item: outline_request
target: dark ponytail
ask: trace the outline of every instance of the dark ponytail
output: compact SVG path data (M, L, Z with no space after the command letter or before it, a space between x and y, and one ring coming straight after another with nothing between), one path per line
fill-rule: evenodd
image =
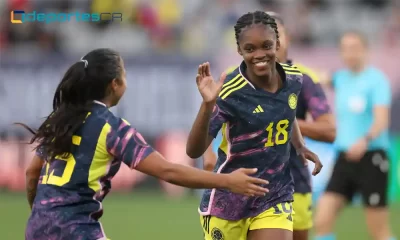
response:
M53 110L42 124L37 131L21 123L15 123L24 127L34 135L29 143L39 142L38 146L50 162L56 156L68 157L72 150L72 137L82 125L88 113L91 109L94 100L103 100L107 95L107 90L109 85L113 79L120 79L122 70L121 61L119 54L109 49L98 49L89 53L78 62L72 65L67 71L56 89L53 100Z

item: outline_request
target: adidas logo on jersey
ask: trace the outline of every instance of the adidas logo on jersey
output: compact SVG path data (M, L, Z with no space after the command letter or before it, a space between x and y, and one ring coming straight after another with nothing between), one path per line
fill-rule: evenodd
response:
M264 111L260 105L258 105L253 112L254 113L259 113L264 112Z

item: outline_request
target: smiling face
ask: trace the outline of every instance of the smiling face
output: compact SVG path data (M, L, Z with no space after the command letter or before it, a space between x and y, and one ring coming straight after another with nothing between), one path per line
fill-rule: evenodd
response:
M238 41L238 52L243 58L246 64L249 71L254 75L259 77L271 75L271 71L275 68L276 53L280 46L280 44L277 38L275 31L271 26L260 23L252 24L242 29Z

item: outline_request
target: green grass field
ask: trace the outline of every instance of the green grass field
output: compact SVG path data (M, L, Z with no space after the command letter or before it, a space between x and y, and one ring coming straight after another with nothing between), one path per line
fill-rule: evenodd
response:
M116 194L111 193L104 202L104 214L102 220L103 225L109 238L113 240L125 240L129 239L146 240L184 240L188 239L193 240L202 240L202 235L197 211L198 199L195 197L188 197L182 200L169 200L163 197L159 194L149 193ZM4 192L0 192L0 231L4 240L24 240L24 234L25 224L29 214L29 210L25 198L23 194L13 194ZM369 239L366 231L362 210L357 207L352 207L347 209L342 215L338 222L336 230L339 240L351 240L356 239L361 240L365 240ZM391 206L391 215L392 225L395 232L396 236L400 237L400 205Z

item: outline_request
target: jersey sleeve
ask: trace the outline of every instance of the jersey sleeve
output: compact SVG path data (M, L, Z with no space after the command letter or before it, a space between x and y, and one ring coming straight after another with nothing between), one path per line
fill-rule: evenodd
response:
M217 135L221 128L223 124L223 123L228 122L229 118L230 118L231 114L228 109L227 103L226 101L221 99L222 98L218 98L217 101L216 105L214 106L212 115L210 120L209 133L212 137L216 138Z
M111 127L111 128L107 136L106 144L108 153L124 163L129 167L133 169L144 159L154 151L154 150L145 140L142 136L135 128L131 127L127 121L121 119L119 122L119 126Z
M312 115L313 119L315 119L322 115L332 112L329 105L325 94L320 84L313 80L309 75L305 74L303 74L303 85L301 93L300 91L301 98L303 98L305 102L307 107L307 111Z
M372 104L375 106L379 105L380 106L389 106L391 103L392 95L389 81L387 79L384 75L383 73L378 73L375 79L377 81L373 88L372 97Z

